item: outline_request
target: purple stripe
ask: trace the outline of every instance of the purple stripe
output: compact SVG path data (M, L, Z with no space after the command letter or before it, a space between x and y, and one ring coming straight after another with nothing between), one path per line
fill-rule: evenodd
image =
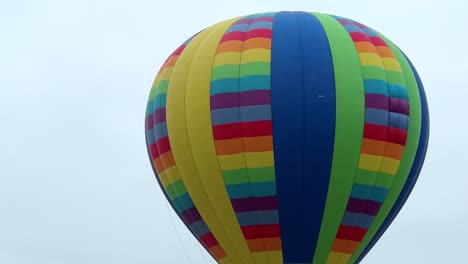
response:
M365 104L366 108L372 108L384 110L389 111L389 97L385 96L386 95L374 94L366 94L365 97Z
M373 201L371 200L366 200L354 198L350 198L347 205L346 211L356 213L361 213L369 215L376 216L382 204L383 203Z
M146 120L145 124L146 128L147 131L151 130L154 126L153 118L153 114L152 114L148 116L146 116Z
M390 110L391 112L400 113L405 115L409 115L409 105L407 101L402 99L396 98L390 98Z
M195 207L193 207L188 209L187 209L182 212L181 216L186 222L189 225L198 221L202 219L202 218L198 211Z
M223 93L211 96L211 110L214 110L222 108L228 108L245 106L256 105L271 105L271 90L252 90L238 93Z
M259 16L261 17L253 18L246 18L240 19L233 24L252 24L253 22L264 21L273 22L273 17L271 16Z
M231 202L235 212L238 213L242 212L259 211L266 211L279 209L278 208L277 196L268 196L266 197L253 197L238 199L231 199Z
M166 122L166 108L164 107L159 109L158 109L154 111L153 116L154 125L156 125L161 123Z

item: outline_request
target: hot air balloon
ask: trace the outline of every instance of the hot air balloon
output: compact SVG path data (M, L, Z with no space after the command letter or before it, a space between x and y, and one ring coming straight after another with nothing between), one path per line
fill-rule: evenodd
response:
M414 186L422 167L428 145L429 123L428 108L423 86L416 70L404 53L386 37L371 28L350 19L327 14L288 11L256 14L225 20L195 34L173 52L160 69L150 92L145 119L147 150L159 184L174 210L192 233L218 263L229 264L311 264L359 263L382 235L400 211Z

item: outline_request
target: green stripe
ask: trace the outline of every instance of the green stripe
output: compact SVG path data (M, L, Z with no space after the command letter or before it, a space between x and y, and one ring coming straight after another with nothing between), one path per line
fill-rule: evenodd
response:
M225 65L221 65L214 68L213 67L211 78L212 81L220 79L229 78L238 78L239 76L240 67L239 64L227 64Z
M317 246L314 257L313 264L321 264L326 262L343 215L349 198L359 160L363 133L365 104L364 99L364 86L362 69L354 43L345 28L333 18L327 15L314 13L323 26L328 37L332 54L335 74L336 90L336 126L334 152L328 195Z
M270 62L251 62L247 63L241 64L240 75L240 77L252 76L257 75L270 75L270 70L271 66Z
M148 103L153 101L156 95L155 96L156 90L154 86L153 86L150 91L150 93L148 99Z
M373 185L384 188L389 189L392 185L395 176L386 173L380 172L377 176L375 171L371 171L360 169L357 170L355 181L356 183L368 185Z
M402 74L402 73L396 71L390 70L386 70L386 74L389 81L389 83L395 84L398 85L405 87L406 87L406 83L404 78Z
M187 191L183 183L184 182L180 179L169 185L165 188L166 191L171 200L173 200L182 195L186 193Z
M363 74L363 78L366 79L373 79L378 80L387 81L387 78L384 72L382 67L374 66L362 66Z
M270 62L249 62L242 64L232 64L222 65L218 66L213 69L211 79L212 81L227 78L235 78L251 76L260 75L270 75Z
M388 83L393 84L398 84L403 87L406 87L406 83L404 79L403 74L401 73L389 70L386 70L387 75Z
M410 114L408 134L406 145L397 175L396 175L391 189L374 221L368 231L366 235L349 261L349 263L354 263L375 234L392 208L405 183L414 160L418 145L421 126L421 105L419 93L416 81L410 66L403 55L395 45L383 36L380 33L379 35L390 47L396 56L398 61L401 65L409 94Z
M164 79L159 81L156 87L156 94L160 94L167 93L168 85L169 85L169 81L168 79ZM166 74L170 74L172 71L171 69L171 71Z
M163 79L158 81L156 84L154 84L151 90L150 95L148 101L155 99L153 98L160 94L167 93L167 91L169 83L168 77L167 75L162 77ZM168 73L167 71L166 74L170 74L172 71L172 70Z
M275 171L273 166L269 167L257 168L245 168L234 170L223 170L224 181L226 185L246 183L252 182L253 183L258 182L256 183L275 181ZM250 176L250 180L249 177L247 177Z

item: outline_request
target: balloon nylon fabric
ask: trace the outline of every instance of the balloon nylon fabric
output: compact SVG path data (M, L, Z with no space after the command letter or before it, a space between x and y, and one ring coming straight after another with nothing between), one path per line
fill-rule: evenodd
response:
M218 263L260 264L265 263L313 264L332 263L358 263L383 233L400 209L413 187L421 168L427 146L427 107L422 86L415 70L394 44L370 28L350 20L323 14L299 12L277 12L256 14L223 21L200 32L188 40L167 59L156 78L149 97L146 116L146 138L149 156L159 183L171 205L186 226Z
M305 12L295 13L284 12L276 15L273 35L272 58L272 110L275 160L282 161L275 164L280 212L281 236L283 242L283 253L284 263L311 263L318 238L327 196L333 152L335 133L335 79L332 59L327 37L323 28L317 18Z
M364 77L366 110L363 140L360 159L348 204L329 256L330 262L347 262L357 248L369 229L387 196L399 167L406 141L409 115L408 94L401 70L393 53L383 40L365 26L347 19L336 18L347 30L354 42L359 55Z

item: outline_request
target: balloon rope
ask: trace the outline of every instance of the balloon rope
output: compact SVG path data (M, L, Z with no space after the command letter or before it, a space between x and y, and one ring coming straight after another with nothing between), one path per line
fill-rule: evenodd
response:
M204 261L205 264L209 264L208 263L206 259L204 251L203 252L202 247L199 243L198 246L198 247L203 257Z
M169 203L166 199L166 206L170 216L171 220L172 223L175 230L180 244L183 249L184 253L185 256L189 264L192 264L189 257L187 253L187 251L183 243L176 226L175 222L173 218L172 213L169 207Z

